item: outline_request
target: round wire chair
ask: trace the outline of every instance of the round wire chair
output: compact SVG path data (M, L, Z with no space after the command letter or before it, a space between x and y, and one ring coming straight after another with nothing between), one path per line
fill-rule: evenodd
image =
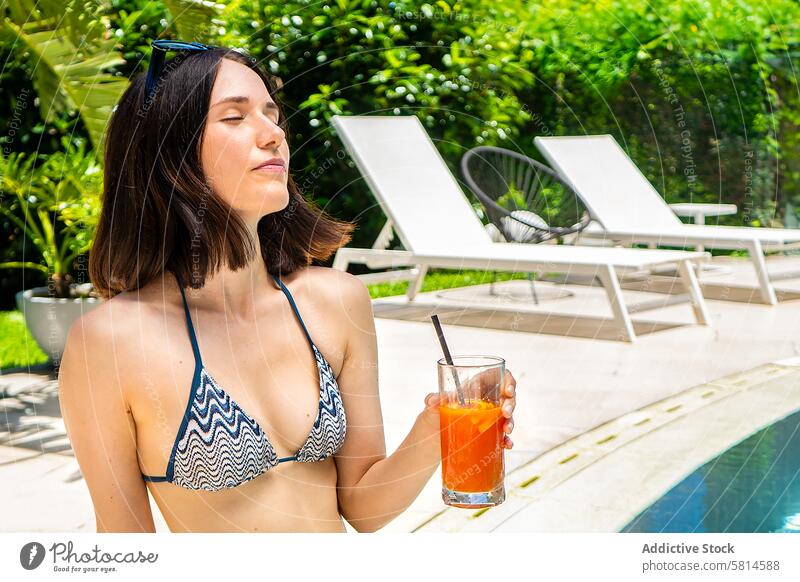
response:
M509 242L538 243L579 233L591 222L590 214L571 186L550 168L520 153L492 146L480 146L469 150L461 159L461 169L466 183L484 207L488 219Z
M487 229L495 242L541 243L548 241L556 242L570 235L577 235L591 223L590 213L570 185L550 168L520 153L493 146L480 146L469 150L461 159L461 171L468 186L482 205L489 221ZM532 294L536 305L538 300L532 274L528 274ZM494 294L494 275L489 291Z

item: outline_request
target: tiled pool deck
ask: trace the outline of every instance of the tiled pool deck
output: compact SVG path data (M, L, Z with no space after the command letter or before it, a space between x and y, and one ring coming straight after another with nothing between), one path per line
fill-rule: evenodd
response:
M436 390L435 362L440 349L427 315L439 312L453 353L482 353L504 356L518 383L518 406L515 413L514 450L506 452L508 501L475 517L475 511L444 508L440 496L440 476L437 472L412 506L381 531L614 531L700 463L768 423L800 406L800 370L791 359L800 355L800 280L781 281L787 300L774 307L743 302L709 300L713 328L696 326L688 303L634 313L639 341L633 345L615 340L604 290L580 285L566 285L574 295L562 298L552 283L536 283L542 302L536 307L525 296L530 287L524 280L497 287L507 298L489 298L483 288L420 295L412 307L399 298L374 301L379 350L380 386L388 452L395 450L412 425L426 393ZM1 531L95 531L91 501L65 435L58 409L55 383L42 376L0 376L0 491L5 501ZM752 281L751 267L743 261L725 261L731 272L713 275L724 295L727 280ZM800 267L799 257L776 257L767 263L776 271ZM625 292L627 301L651 300L658 295L631 290ZM155 505L151 503L158 531L168 531Z

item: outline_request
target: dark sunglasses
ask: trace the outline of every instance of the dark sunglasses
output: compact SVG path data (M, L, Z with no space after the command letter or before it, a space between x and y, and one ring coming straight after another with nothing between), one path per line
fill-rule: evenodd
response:
M218 47L203 44L195 42L191 42L164 40L154 40L151 45L152 47L151 58L147 73L145 88L146 94L146 100L150 100L156 88L157 81L163 70L166 54L169 51L178 51L191 53L207 51Z

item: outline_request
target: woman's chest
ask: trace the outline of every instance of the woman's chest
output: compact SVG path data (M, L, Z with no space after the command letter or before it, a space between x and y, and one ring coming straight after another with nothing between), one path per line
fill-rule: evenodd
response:
M317 333L322 339L313 341L323 356L320 362L302 330L283 327L277 322L281 333L276 333L276 326L259 325L247 330L200 324L195 327L201 359L198 364L185 330L176 325L154 326L143 338L141 360L135 385L128 398L136 424L138 445L143 474L164 475L186 419L211 399L245 416L260 429L278 457L293 456L307 441L319 413L324 374L319 373L328 365L335 378L342 366L343 353L336 333ZM325 329L321 321L315 328Z

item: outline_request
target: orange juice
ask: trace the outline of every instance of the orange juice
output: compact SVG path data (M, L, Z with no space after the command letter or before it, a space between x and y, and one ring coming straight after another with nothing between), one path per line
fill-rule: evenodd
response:
M486 401L469 399L464 408L457 402L450 402L440 406L442 469L443 486L450 490L467 493L490 492L501 484L504 478L503 431L504 419L499 406Z

